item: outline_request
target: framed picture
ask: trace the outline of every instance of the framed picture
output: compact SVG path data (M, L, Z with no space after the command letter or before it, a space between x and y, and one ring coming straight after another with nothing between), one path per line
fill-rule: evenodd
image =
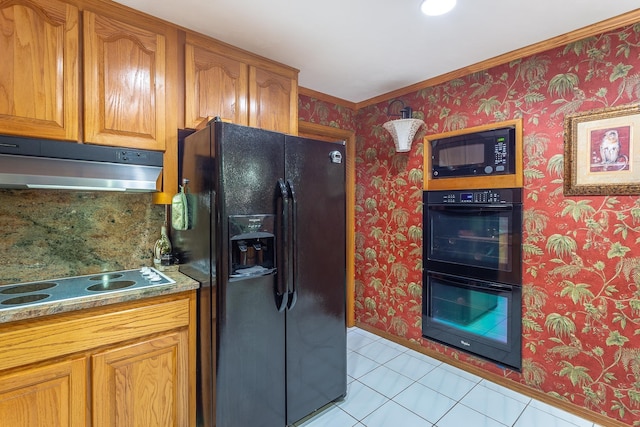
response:
M623 195L640 194L640 104L635 104L590 111L567 116L564 123L564 195Z

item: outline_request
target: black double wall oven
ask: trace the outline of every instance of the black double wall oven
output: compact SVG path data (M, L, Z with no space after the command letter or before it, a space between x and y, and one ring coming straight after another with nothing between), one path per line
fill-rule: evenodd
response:
M522 256L521 252L522 230L522 188L507 188L507 189L424 191L424 261L422 330L425 337L476 355L512 369L521 370L521 344Z

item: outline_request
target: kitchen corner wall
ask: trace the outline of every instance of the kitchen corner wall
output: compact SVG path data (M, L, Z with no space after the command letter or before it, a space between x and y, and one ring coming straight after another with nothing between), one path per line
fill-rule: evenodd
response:
M630 425L637 425L640 414L640 204L639 196L563 196L563 123L565 114L639 102L640 98L640 27L639 23L425 89L400 97L428 125L420 131L409 154L395 154L391 138L381 125L388 120L385 102L358 110L355 124L344 120L343 108L300 95L300 119L322 124L357 129L356 187L356 321L401 337L571 403ZM507 370L421 338L421 306L422 228L421 209L423 136L515 118L523 118L525 164L523 322L523 373ZM323 118L311 113L322 110Z
M16 283L135 268L152 265L152 248L160 233L160 228L164 221L165 206L152 204L152 195L145 193L81 192L42 190L0 190L0 284Z

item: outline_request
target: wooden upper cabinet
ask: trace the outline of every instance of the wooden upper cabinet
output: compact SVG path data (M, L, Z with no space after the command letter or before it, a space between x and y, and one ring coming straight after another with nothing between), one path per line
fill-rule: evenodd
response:
M256 66L250 66L249 79L250 83L249 96L249 126L297 135L298 111L297 74L291 75L283 74L273 70Z
M205 120L217 116L226 121L265 129L293 134L297 133L298 71L294 69L265 59L201 35L187 32L185 46L185 127L195 128Z
M78 9L74 6L55 0L40 0L36 2L25 0L0 0L0 55L0 133L66 140L78 140L79 88L79 44Z
M187 34L185 49L185 126L189 128L195 128L205 119L217 116L234 123L248 125L247 97L248 89L248 67L246 63L215 51L200 38L191 34Z
M85 122L85 141L89 143L157 150L165 150L168 137L177 137L177 130L175 135L168 135L166 126L169 122L175 130L176 118L167 113L168 62L175 63L175 59L169 56L168 42L176 44L175 31L168 26L152 25L134 25L89 11L84 11L84 54L85 86L84 100ZM167 37L166 33L172 31L174 37Z

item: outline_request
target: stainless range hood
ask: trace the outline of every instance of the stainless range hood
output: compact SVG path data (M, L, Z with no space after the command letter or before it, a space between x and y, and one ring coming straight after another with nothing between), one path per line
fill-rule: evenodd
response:
M55 189L148 192L156 191L156 182L162 170L163 153L153 151L101 146L58 141L15 137L0 135L0 188L27 189Z

